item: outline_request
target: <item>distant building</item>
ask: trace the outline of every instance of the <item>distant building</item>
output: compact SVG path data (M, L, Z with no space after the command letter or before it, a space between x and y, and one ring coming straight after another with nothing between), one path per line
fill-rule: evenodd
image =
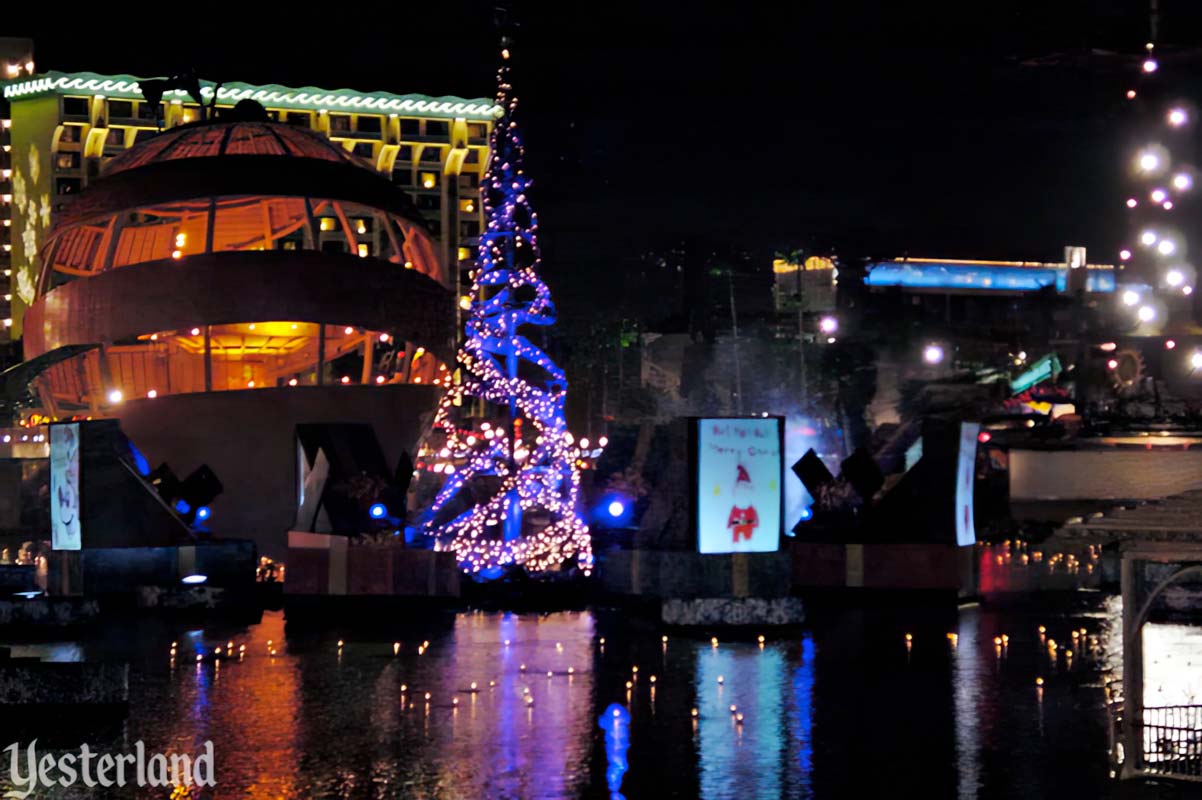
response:
M30 74L33 60L23 64L20 46L3 49L9 40L0 39L3 96L11 111L0 137L6 149L0 204L0 218L11 219L11 267L13 283L11 313L4 314L14 336L21 336L23 312L35 296L36 260L58 215L67 209L75 195L97 178L112 157L155 136L160 128L168 129L198 120L202 112L196 101L181 90L166 91L160 104L147 103L134 76L53 72ZM347 152L357 155L405 190L436 237L442 264L471 263L483 220L477 189L488 161L490 128L500 111L489 99L394 94L231 82L216 86L201 80L201 94L207 105L216 89L216 109L230 108L240 100L252 99L265 106L272 121L317 131Z
M993 261L968 259L898 258L892 260L873 262L868 265L865 283L870 289L876 290L897 287L905 293L998 295L1030 293L1049 289L1059 294L1070 291L1070 280L1078 270L1062 262ZM1114 266L1107 264L1086 264L1084 268L1084 291L1092 293L1111 293L1115 291L1117 278Z
M810 256L801 264L792 263L785 259L779 258L773 260L774 283L773 288L774 307L777 313L796 313L799 302L802 311L810 313L832 311L835 307L835 295L838 282L838 270L833 259L819 256Z

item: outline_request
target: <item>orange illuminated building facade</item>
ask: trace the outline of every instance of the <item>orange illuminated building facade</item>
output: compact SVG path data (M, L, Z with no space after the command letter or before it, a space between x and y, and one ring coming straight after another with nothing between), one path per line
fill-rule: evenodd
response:
M127 401L187 393L336 384L425 383L440 386L450 379L445 360L451 343L454 308L453 279L438 257L436 241L408 199L343 149L309 131L262 120L179 126L111 160L100 180L71 204L48 234L40 254L35 297L24 318L26 360L42 359L45 369L33 381L46 412L55 417L102 413Z
M10 329L21 338L24 361L5 376L11 392L24 387L23 422L114 417L151 465L167 465L181 475L206 464L224 485L209 524L215 533L252 537L269 555L282 556L283 534L296 524L305 486L296 443L300 426L369 427L389 470L415 453L443 391L451 382L464 287L482 222L478 182L488 163L488 136L496 113L491 101L237 84L202 84L205 110L180 90L166 90L160 103L147 103L130 76L45 73L3 84L11 112L11 190L0 194L0 219L11 213L13 301Z

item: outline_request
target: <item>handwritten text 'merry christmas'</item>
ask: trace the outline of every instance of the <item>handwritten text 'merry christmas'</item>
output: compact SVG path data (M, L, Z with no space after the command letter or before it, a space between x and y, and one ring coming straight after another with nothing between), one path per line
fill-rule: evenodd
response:
M710 423L706 446L711 452L744 455L751 457L766 456L777 456L779 452L779 441L776 429L760 425L749 426L735 422Z

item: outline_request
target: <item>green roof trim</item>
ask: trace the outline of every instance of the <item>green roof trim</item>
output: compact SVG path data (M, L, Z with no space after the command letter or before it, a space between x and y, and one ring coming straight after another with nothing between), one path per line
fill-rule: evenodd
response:
M466 99L454 96L434 97L416 94L399 95L379 92L360 92L348 89L332 90L313 87L292 88L274 84L260 86L236 82L223 83L217 94L217 102L232 104L245 99L251 99L271 108L334 112L394 114L444 118L463 118L483 121L497 119L504 112L492 101L484 98ZM127 75L101 75L89 72L69 73L52 71L28 78L3 82L3 97L10 101L46 94L73 95L104 95L111 98L141 100L138 77ZM201 80L201 93L207 100L213 96L215 83ZM164 93L164 100L184 99L189 96L182 89Z

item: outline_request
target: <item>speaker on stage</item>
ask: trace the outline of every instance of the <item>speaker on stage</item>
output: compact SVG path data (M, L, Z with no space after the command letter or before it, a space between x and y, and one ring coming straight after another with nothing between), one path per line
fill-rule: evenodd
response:
M155 488L161 499L169 505L173 504L179 496L181 482L168 464L165 462L148 474L147 479Z
M182 515L189 520L194 519L198 509L208 506L223 490L223 486L215 474L206 464L202 464L185 479L180 486L179 499L187 504L188 511L181 511Z
M861 497L866 501L870 500L883 485L884 477L879 467L873 458L862 448L857 448L850 456L841 463L842 474Z
M811 497L818 498L820 487L834 481L834 477L811 447L800 460L793 465L792 469L805 486Z

